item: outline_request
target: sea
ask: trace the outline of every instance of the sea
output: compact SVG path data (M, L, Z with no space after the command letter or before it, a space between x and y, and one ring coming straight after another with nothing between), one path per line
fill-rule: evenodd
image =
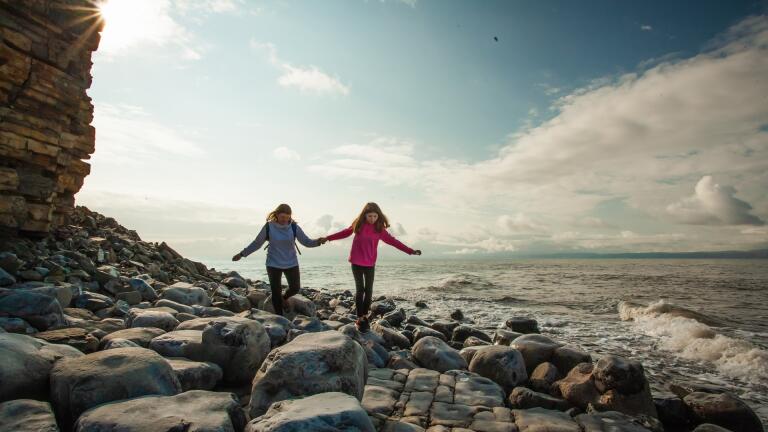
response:
M537 320L542 333L557 341L578 346L592 354L594 359L609 353L642 362L655 396L669 395L668 385L675 381L688 381L725 387L746 401L757 413L764 424L768 424L768 260L716 259L573 259L431 260L411 257L407 260L379 259L375 273L374 296L385 295L394 298L405 311L425 319L448 319L451 312L458 309L479 328L491 333L510 317L530 317ZM349 263L340 260L332 261L303 259L301 263L302 287L332 291L355 290ZM251 279L267 280L262 256L242 261L202 261L220 271L234 270ZM415 301L427 302L427 309L416 309Z

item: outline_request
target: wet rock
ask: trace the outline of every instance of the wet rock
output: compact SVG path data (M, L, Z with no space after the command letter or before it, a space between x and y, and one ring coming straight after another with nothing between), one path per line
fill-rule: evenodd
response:
M191 285L193 284L182 282L177 282L163 290L161 295L163 299L171 300L189 306L197 305L204 306L210 306L211 302L207 292L202 288Z
M459 354L459 352L450 347L439 338L429 336L418 340L414 345L412 350L413 356L417 363L429 369L443 372L454 369L467 369L467 363Z
M73 347L84 353L91 353L97 351L99 346L99 340L83 329L77 328L63 328L65 329L50 330L38 333L34 336L49 343L67 345Z
M12 290L0 288L0 317L13 317L23 319L38 330L45 330L52 328L66 326L62 308L57 298L51 296L36 292L24 290Z
M581 432L579 425L575 423L571 417L563 412L538 408L533 408L524 410L513 410L513 415L520 432L550 431L563 432Z
M545 361L536 367L530 376L529 383L533 390L544 393L548 393L554 383L559 375L559 371L554 364Z
M476 352L469 365L469 371L473 372L490 379L500 385L506 392L510 392L514 388L528 380L524 359L520 352L515 349L505 346L495 345L486 347Z
M66 358L83 357L82 353L76 349L65 345L50 344L44 341L27 336L7 333L0 333L0 376L0 401L28 398L41 399L46 399L49 391L49 378L51 369L54 363L60 359Z
M583 363L572 369L565 378L556 382L555 384L563 398L573 405L585 410L589 404L599 400L600 394L594 384L592 376L593 365L588 363Z
M427 302L421 301L416 301L415 304L416 307L419 308L426 308L428 307L426 303Z
M253 380L252 392L249 409L252 417L263 414L272 403L286 399L317 394L329 391L340 391L362 400L367 372L367 364L364 349L350 338L336 331L323 332L302 335L288 343L271 351Z
M371 304L370 310L371 316L382 316L392 311L396 310L396 305L392 299L384 298L386 299L375 301Z
M723 393L717 394L698 392L694 392L687 395L683 398L684 402L688 406L700 423L711 423L734 431L753 432L762 432L763 428L760 420L752 409L740 399L734 395L729 393Z
M516 409L526 409L538 407L550 410L564 411L568 410L571 406L568 402L562 399L556 398L544 393L537 392L524 387L515 387L509 395L509 406Z
M382 337L385 343L385 347L389 349L409 348L412 346L409 339L395 330L382 325L381 320L372 323L371 329Z
M242 430L246 422L245 414L231 393L221 393L199 390L194 390L172 396L150 396L105 404L85 412L77 421L77 432L98 431L237 431Z
M260 417L254 419L245 427L245 432L281 432L304 431L349 431L372 432L376 430L366 412L355 397L340 392L328 392L309 396L303 399L279 401L272 405L266 413Z
M551 361L563 376L580 363L591 363L592 361L590 354L578 348L570 346L562 346L555 349L551 357Z
M136 309L130 309L127 317L126 324L131 328L145 327L161 329L165 331L171 331L177 327L180 323L171 313L160 311Z
M459 323L452 321L437 321L432 323L429 327L440 332L445 336L447 340L451 339L453 334L454 329L459 326Z
M14 333L30 335L38 332L37 330L24 320L20 318L8 317L0 317L0 328L9 333Z
M165 333L163 329L148 327L139 327L137 328L133 328L115 331L103 337L100 342L101 349L105 349L105 346L113 340L127 340L141 347L147 348L149 345L152 339Z
M67 429L84 411L95 406L112 401L150 395L174 395L180 392L181 387L169 364L155 352L142 348L119 348L95 353L76 358L65 358L55 363L51 373L51 400L61 427ZM137 421L134 415L130 421Z
M498 345L505 345L509 346L512 342L514 340L520 336L522 336L522 333L520 333L505 329L497 329L494 334L492 340L493 344Z
M653 399L659 418L666 430L690 430L693 421L692 414L683 400L675 396L671 395L668 397L655 397Z
M415 315L409 315L406 321L406 324L410 324L415 326L419 326L428 327L431 325L419 317Z
M395 327L399 327L405 320L405 313L402 308L388 313L383 316L383 319L388 322Z
M457 309L450 313L451 320L452 319L456 321L461 321L464 319L464 315L462 311L459 309Z
M489 346L490 342L480 339L474 336L470 336L463 341L462 347L485 346Z
M472 347L468 347L462 348L459 352L459 354L466 362L469 365L474 357L477 353L479 351L485 348L481 346L476 346Z
M30 399L19 399L0 403L0 430L11 432L59 432L54 414L49 403Z
M669 390L681 399L693 392L710 393L718 394L721 393L725 393L729 391L727 387L713 384L688 381L676 381L669 385Z
M489 343L492 341L490 336L481 331L470 326L464 325L459 325L453 329L451 336L451 340L457 342L463 343L467 338L473 336Z
M605 412L594 412L586 414L580 414L575 417L575 421L581 426L584 432L599 432L610 431L633 432L649 432L649 429L639 420L616 411L607 411Z
M446 337L442 332L436 330L429 327L421 326L416 326L413 331L414 337L414 343L419 340L425 337L429 336L436 337L444 341L448 341Z
M509 318L505 323L506 327L507 327L513 331L518 332L523 334L540 333L537 322L535 319L519 317Z
M214 363L208 362L198 362L183 358L165 358L170 365L179 381L183 392L191 390L212 390L223 377L223 372L221 368Z
M554 352L560 345L549 338L539 334L524 334L513 341L510 346L520 351L525 359L526 367L529 374L540 364L551 360Z
M601 358L594 367L593 374L598 391L604 393L609 390L616 390L621 393L635 393L642 390L645 382L644 370L641 363L615 356L608 355Z

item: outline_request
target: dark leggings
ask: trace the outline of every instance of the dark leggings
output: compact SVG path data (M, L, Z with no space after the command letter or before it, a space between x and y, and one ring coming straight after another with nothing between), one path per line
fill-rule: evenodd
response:
M356 298L355 302L357 311L357 316L362 317L368 313L372 300L372 289L374 280L375 266L368 267L353 264L351 265L356 287Z
M283 269L267 266L267 272L271 288L272 297L272 304L276 314L283 315L283 301L281 279L284 272L289 287L285 294L285 300L298 293L300 289L300 275L299 266Z

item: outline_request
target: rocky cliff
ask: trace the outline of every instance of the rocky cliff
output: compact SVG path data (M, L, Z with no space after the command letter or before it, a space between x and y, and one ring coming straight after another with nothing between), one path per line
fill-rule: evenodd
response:
M91 166L86 161L94 151L95 131L91 124L93 117L93 105L86 91L91 85L91 55L98 47L102 25L94 2L87 0L0 0L0 228L10 232L16 230L30 234L46 234L54 226L62 223L74 208L74 195L82 186Z

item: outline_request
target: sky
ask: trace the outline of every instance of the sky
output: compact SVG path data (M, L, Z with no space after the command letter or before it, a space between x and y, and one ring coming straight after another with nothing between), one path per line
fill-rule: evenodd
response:
M95 106L96 150L91 159L92 169L75 201L116 219L148 241L166 241L184 255L203 260L228 259L254 238L269 211L281 203L289 203L301 228L316 237L347 227L368 201L378 202L392 223L391 233L433 258L518 256L566 252L621 252L747 250L768 246L768 1L633 2L390 0L266 1L244 0L110 0L101 7L106 23L99 50L93 55L93 84L89 92ZM349 242L335 242L304 254L308 257L343 257Z

